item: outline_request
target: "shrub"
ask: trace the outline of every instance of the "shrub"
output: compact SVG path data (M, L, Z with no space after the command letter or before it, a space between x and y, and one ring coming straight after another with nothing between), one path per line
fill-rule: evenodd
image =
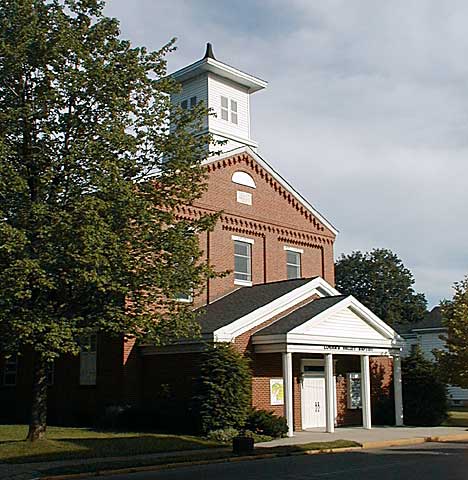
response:
M285 436L288 430L286 419L276 415L271 411L252 409L246 423L246 428L250 430L255 434L264 435L275 438L281 437Z
M207 439L218 442L223 443L230 443L234 437L239 436L239 431L234 428L228 428L224 429L220 429L211 431L206 435Z
M418 347L410 356L403 360L402 365L402 376L404 419L405 424L410 425L433 426L438 425L447 418L447 398L446 386L438 377L435 365L424 358L422 353Z
M209 348L203 353L199 378L195 388L196 393L193 399L192 410L200 431L205 434L211 431L230 428L243 429L250 408L251 390L251 374L248 362L231 344L221 343Z

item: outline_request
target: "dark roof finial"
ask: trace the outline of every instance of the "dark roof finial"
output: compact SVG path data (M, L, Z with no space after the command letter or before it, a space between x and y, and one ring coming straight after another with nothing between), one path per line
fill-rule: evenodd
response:
M206 46L206 50L204 58L210 58L216 60L216 59L213 52L212 44L208 42Z

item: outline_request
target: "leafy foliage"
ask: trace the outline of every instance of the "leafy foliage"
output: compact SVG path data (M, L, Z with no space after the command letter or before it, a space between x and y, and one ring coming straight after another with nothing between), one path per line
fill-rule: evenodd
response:
M446 343L446 351L436 351L435 354L438 360L441 371L448 384L449 383L464 388L468 388L468 275L463 281L455 283L454 288L455 292L452 300L446 300L442 302L441 308L444 324L447 328L447 333L444 339Z
M431 426L438 425L447 418L447 396L446 387L439 377L437 373L435 364L425 359L419 347L417 347L413 353L402 362L402 377L403 399L404 422L408 425L427 425Z
M256 434L264 435L276 438L285 436L288 430L286 419L284 417L275 415L273 412L264 410L252 409L247 420L246 425L247 428Z
M237 437L239 435L239 431L235 428L229 427L229 428L210 431L205 437L209 440L214 441L222 443L228 443L232 442L233 438Z
M177 217L176 205L193 203L205 190L205 171L201 163L207 154L206 147L209 136L194 136L206 111L203 104L187 111L170 104L170 95L180 87L166 77L166 55L174 48L173 41L154 53L135 46L120 38L118 21L103 16L103 2L94 0L3 0L0 6L0 350L14 353L28 347L36 353L35 386L45 395L45 363L65 354L78 354L80 337L93 333L141 335L158 344L197 334L197 329L190 306L173 300L177 293L198 291L212 273L202 260L196 233L212 228L216 216L203 216L194 221Z
M233 428L239 429L244 427L250 407L251 397L251 373L248 360L239 353L231 344L221 343L209 348L203 354L200 373L193 404L193 413L199 424L199 429L205 434L211 431L222 429Z
M424 316L427 304L424 294L414 292L413 286L414 280L412 273L404 266L402 261L396 254L386 249L375 249L370 252L363 253L359 251L353 252L349 255L341 255L336 264L336 287L344 294L349 294L354 296L388 324L394 326L407 322L414 322L420 320Z

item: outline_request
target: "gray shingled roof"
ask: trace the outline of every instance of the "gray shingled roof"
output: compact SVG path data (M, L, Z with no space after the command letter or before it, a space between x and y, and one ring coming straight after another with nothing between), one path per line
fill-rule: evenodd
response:
M340 302L348 296L345 295L339 295L339 296L323 297L315 300L281 318L272 324L256 332L253 336L261 336L279 334L285 334L294 328L299 326L310 319L325 311L334 305Z
M242 287L212 303L202 308L203 313L197 318L201 326L202 334L209 334L262 307L282 296L311 281L314 277L306 278L258 284L251 287Z
M410 334L415 330L422 329L439 328L443 328L443 321L441 312L439 306L435 306L430 312L427 312L422 320L418 322L410 324L405 324L397 327L399 332L403 334Z

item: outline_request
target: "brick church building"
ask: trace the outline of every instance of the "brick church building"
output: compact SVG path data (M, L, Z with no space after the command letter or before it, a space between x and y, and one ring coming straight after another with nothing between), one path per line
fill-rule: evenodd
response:
M201 340L163 347L135 343L129 339L89 338L89 348L78 357L58 361L49 376L49 418L51 423L77 423L96 418L110 405L127 404L150 407L163 387L169 387L174 399L182 405L189 401L204 342L232 342L238 350L252 358L252 405L286 416L290 435L299 430L320 427L331 433L336 426L358 424L371 429L373 409L380 395L384 393L394 400L396 426L403 423L400 356L403 341L396 332L352 296L341 295L334 287L334 245L337 229L290 185L259 153L250 133L250 96L266 87L266 82L217 60L209 44L204 58L172 74L183 88L172 100L186 109L202 101L217 114L205 118L204 129L223 142L222 153L207 159L208 185L206 193L194 205L178 207L180 217L190 218L206 212L224 211L214 230L201 236L200 243L207 260L218 271L231 270L228 276L209 280L202 297L192 299L189 292L179 299L205 309L200 317L202 336ZM31 369L27 355L6 360L1 373L0 400L0 420L27 421L31 386Z

